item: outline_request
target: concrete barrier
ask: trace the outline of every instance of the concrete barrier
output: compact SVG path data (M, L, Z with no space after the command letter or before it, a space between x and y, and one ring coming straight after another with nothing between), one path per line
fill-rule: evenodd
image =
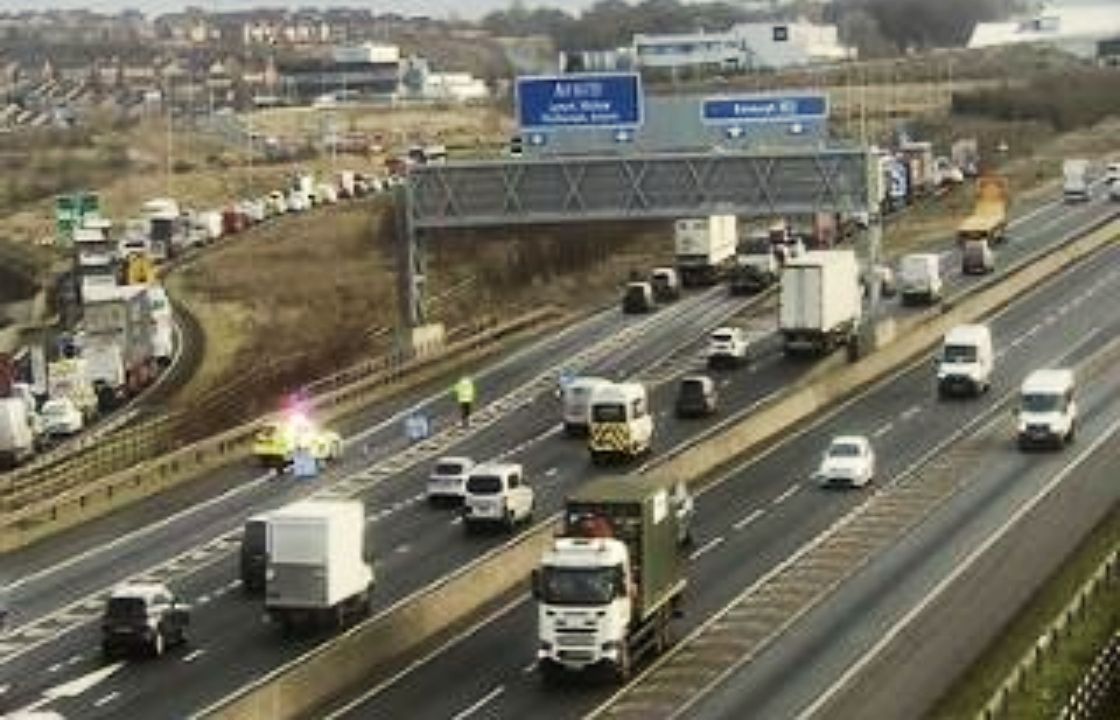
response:
M256 420L93 482L66 490L50 497L4 513L0 521L0 552L9 552L202 475L218 467L248 457L253 436L262 421ZM451 366L477 361L498 351L502 339L531 328L552 327L563 317L554 310L541 310L448 345L444 353L395 366L391 365L362 379L314 397L312 403L325 423L333 422L402 390L401 380L407 378L409 385L422 385L446 374Z
M519 539L418 592L346 634L289 663L254 684L203 711L201 715L232 720L256 720L311 717L334 698L355 687L381 669L399 661L443 631L467 619L524 581L557 528L555 516ZM716 473L749 452L776 441L821 410L832 407L860 389L893 373L940 342L949 327L987 316L1048 277L1115 240L1119 228L1111 219L1084 236L1030 256L1005 276L963 292L953 302L899 322L891 321L876 336L895 339L856 363L815 372L770 403L727 428L684 449L648 472L649 476L684 478L695 488L723 479Z

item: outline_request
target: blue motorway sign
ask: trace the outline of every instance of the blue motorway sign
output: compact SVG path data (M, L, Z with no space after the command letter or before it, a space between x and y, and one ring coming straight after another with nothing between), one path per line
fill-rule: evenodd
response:
M740 97L707 98L702 103L701 110L703 122L714 124L754 122L797 122L827 119L829 109L827 96L822 94L799 94L795 95L751 95Z
M522 130L543 130L559 128L633 128L641 125L643 120L641 78L637 73L605 74L594 73L521 78L517 80L517 103L519 124Z

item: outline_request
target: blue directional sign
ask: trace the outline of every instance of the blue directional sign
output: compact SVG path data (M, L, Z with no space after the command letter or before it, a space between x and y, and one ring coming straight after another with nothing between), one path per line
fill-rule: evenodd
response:
M826 119L828 115L829 109L827 96L822 94L799 94L797 95L755 95L751 96L710 98L703 100L701 107L702 121L712 124L764 122L801 122Z
M560 128L632 128L640 126L643 120L641 77L635 73L613 74L590 73L555 76L518 78L516 91L519 123L522 130L544 130Z

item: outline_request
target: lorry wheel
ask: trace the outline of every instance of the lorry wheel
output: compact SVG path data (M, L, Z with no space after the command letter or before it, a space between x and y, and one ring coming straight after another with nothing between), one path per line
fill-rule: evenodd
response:
M623 643L619 657L614 669L615 680L620 685L625 684L629 681L632 671L630 651L628 646Z

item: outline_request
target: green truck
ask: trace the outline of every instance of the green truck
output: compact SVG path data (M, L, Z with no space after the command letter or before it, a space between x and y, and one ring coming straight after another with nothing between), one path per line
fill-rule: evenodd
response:
M566 502L562 533L545 553L533 577L533 593L540 607L537 661L542 678L547 682L560 672L605 667L622 683L630 677L635 662L648 653L661 653L669 643L669 622L679 615L683 592L686 586L684 546L690 536L688 529L693 503L680 479L653 475L604 477L577 490Z

